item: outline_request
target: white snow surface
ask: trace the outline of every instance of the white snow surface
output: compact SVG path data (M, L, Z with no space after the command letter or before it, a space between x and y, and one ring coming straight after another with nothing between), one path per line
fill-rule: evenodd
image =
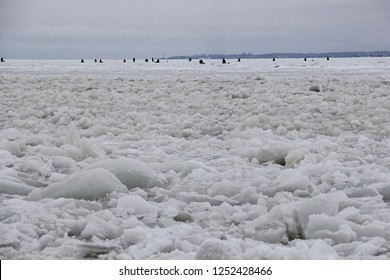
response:
M197 62L161 60L160 64L137 62L105 61L101 64L87 60L82 64L78 61L44 61L8 60L0 66L0 259L7 259L368 259L390 259L390 58L360 58L332 59L321 59L293 59L229 61L225 66L218 60L206 60L203 66Z

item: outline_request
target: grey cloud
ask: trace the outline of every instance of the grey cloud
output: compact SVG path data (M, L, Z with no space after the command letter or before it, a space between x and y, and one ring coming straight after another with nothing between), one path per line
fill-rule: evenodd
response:
M300 0L295 1L287 0L268 1L264 0L186 0L171 0L167 1L155 0L33 0L1 0L0 7L2 14L0 21L0 52L3 56L43 58L48 57L68 58L85 56L87 49L92 57L96 54L114 58L126 55L139 56L156 53L170 55L209 52L221 53L226 52L247 52L258 53L286 51L297 52L372 50L390 49L390 36L387 35L390 28L390 2L386 0L330 0L326 1Z

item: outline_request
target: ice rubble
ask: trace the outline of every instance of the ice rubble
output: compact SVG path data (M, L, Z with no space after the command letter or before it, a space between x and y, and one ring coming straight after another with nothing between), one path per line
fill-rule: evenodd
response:
M380 64L372 58L365 60L338 60L308 65L304 68L295 60L285 60L277 70L269 62L247 61L221 68L209 63L202 68L178 62L156 65L127 65L118 72L118 65L109 61L97 71L87 64L67 64L62 73L53 74L59 62L49 62L44 71L35 64L17 62L15 67L0 73L3 86L0 113L0 256L4 259L90 258L123 259L390 259L390 188L389 61Z
M238 259L241 257L240 248L236 245L227 241L223 241L219 239L209 239L202 243L197 252L194 259L201 260L221 260Z

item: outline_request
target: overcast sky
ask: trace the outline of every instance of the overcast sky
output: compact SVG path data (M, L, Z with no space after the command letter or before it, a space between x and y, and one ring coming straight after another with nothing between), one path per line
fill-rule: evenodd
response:
M137 58L208 53L219 53L226 54L248 52L255 54L278 52L318 52L390 50L390 0L220 0L0 0L0 55L9 58Z

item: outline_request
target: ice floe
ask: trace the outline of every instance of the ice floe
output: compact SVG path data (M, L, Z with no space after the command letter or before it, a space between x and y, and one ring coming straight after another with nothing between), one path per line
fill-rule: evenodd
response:
M97 68L96 64L67 61L8 61L0 67L0 255L2 259L360 259L390 259L390 60L386 58L353 58L309 61L303 66L301 60L281 59L276 63L265 60L246 60L221 66L217 61L209 61L204 65L183 61L163 61L158 64L137 63L125 64L107 60Z

